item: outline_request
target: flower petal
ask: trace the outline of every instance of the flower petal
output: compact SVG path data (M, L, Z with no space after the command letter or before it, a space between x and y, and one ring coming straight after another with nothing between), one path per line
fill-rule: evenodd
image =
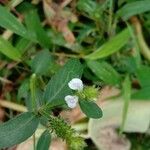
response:
M69 87L73 90L79 90L79 91L83 90L83 83L81 79L77 78L73 78L68 84Z
M77 96L67 95L66 97L65 95L65 100L68 106L68 107L72 108L76 107L78 101L78 97Z

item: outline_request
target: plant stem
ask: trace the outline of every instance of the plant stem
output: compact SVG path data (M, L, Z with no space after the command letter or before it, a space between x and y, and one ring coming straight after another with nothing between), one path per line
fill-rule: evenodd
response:
M36 74L32 74L31 78L30 79L30 89L31 93L32 107L33 112L34 111L36 107L36 96L35 92L36 88Z

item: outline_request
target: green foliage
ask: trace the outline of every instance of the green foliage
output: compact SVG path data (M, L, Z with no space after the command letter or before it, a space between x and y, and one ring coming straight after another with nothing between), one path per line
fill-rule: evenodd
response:
M80 103L80 107L83 113L85 113L87 117L92 118L101 118L103 114L102 115L102 110L99 108L97 104L92 101L84 100L80 100L79 105Z
M129 40L130 36L130 34L128 29L124 29L121 33L117 34L116 36L112 38L107 42L101 46L94 52L90 54L85 57L87 59L91 59L93 60L103 58L109 56L114 53L121 49L121 48L126 45Z
M137 71L137 77L140 83L140 84L143 88L149 86L150 86L150 79L149 81L150 73L150 67L146 66L141 66Z
M71 91L68 86L68 82L73 78L77 78L81 76L82 74L83 68L79 61L76 59L72 59L67 62L64 67L60 69L56 75L54 75L47 85L44 94L44 99L46 102L47 103L51 103L55 100L54 104L63 104L64 102L64 97L70 93L71 93Z
M32 39L31 34L30 36L26 29L22 24L22 23L19 22L16 17L9 12L4 6L0 5L0 15L1 13L0 18L0 26L4 28L8 29L21 36L29 39Z
M122 117L122 121L120 129L120 133L123 133L124 127L126 122L128 111L128 109L131 97L131 84L129 76L127 75L124 81L122 87L123 85L123 90L122 88L123 92L122 95L124 102L123 110Z
M36 150L49 150L49 148L51 141L51 135L49 131L47 130L43 132L38 141L37 145Z
M141 89L137 91L135 91L132 95L132 99L146 100L149 100L150 98L150 94L149 90L150 92L150 87L146 87Z
M39 75L44 75L48 70L52 63L52 58L48 50L42 50L44 51L40 51L39 54L38 52L32 61L31 67L34 73L38 74Z
M137 1L128 3L120 9L117 13L117 15L121 17L125 20L126 20L135 15L140 14L145 12L150 11L150 1L148 0L139 0L141 1Z
M111 65L104 61L100 62L96 61L87 61L87 64L88 66L92 71L100 80L104 81L104 83L112 85L120 84L121 78L114 68Z
M10 44L12 43L10 43L6 40L1 37L0 38L0 52L2 53L11 59L16 61L20 61L21 59L21 55L19 51L14 47Z
M39 121L38 117L34 114L29 112L25 113L24 113L12 119L7 122L0 125L0 148L4 148L12 146L18 144L22 142L31 136L35 131L38 125Z
M27 26L27 28L31 35L33 35L33 36L36 42L36 40L37 40L41 46L48 48L50 47L50 41L51 43L50 39L45 31L42 26L38 15L36 10L33 9L33 10L28 11L25 17L25 22Z

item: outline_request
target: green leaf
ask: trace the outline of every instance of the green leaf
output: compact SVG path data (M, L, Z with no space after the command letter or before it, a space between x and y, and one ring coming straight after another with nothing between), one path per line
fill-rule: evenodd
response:
M37 40L41 46L48 48L50 47L50 45L51 41L43 27L42 27L39 16L38 17L37 11L33 9L33 10L28 11L28 12L25 17L25 21L28 28L28 29L35 39L35 41Z
M18 144L24 141L32 135L35 131L38 125L39 121L39 119L33 113L27 112L22 114L21 114L5 123L1 124L0 125L0 149L13 146L14 145Z
M129 3L128 3L121 8L117 13L117 15L121 17L125 20L127 20L131 17L135 15L140 14L145 12L150 11L150 1L148 0L140 0L142 1L137 1Z
M132 99L137 99L146 100L150 100L150 86L148 87L146 87L139 90L132 94Z
M17 42L15 46L20 52L22 54L24 54L29 48L33 43L31 43L33 42L29 40L21 37Z
M96 118L94 119L101 118L103 115L101 108L97 105L97 104L92 101L86 100L80 100L79 103L80 107L82 111L87 117L92 118Z
M43 133L39 139L38 141L36 150L48 150L51 142L51 135L47 129L44 133L43 131Z
M41 75L45 74L49 68L52 62L52 59L50 54L48 50L42 50L44 51L40 51L39 54L38 52L32 61L31 67L34 73Z
M108 56L116 52L122 48L128 41L130 37L130 33L128 29L125 29L107 42L102 45L102 46L92 53L84 57L87 59L93 59L91 60L103 58Z
M72 59L68 61L63 68L60 69L57 74L53 76L49 82L44 93L44 100L48 102L49 103L53 101L54 101L54 103L58 102L59 103L64 103L64 97L70 93L71 93L71 91L68 86L68 82L73 78L80 78L82 74L83 68L79 60L75 59Z
M146 66L140 66L140 67L137 71L137 77L140 83L140 84L143 88L146 87L150 86L150 79L149 81L150 75L150 67Z
M11 43L1 37L0 38L0 52L2 53L11 59L15 60L16 61L20 61L21 57L21 55L19 51L20 50L18 50L10 44Z
M0 15L1 13L0 18L0 26L6 29L8 29L19 35L24 37L27 38L31 39L31 38L30 34L29 36L26 29L17 19L14 15L9 12L6 8L1 5L0 6Z
M124 103L122 115L122 120L120 129L120 133L123 133L124 128L126 121L128 112L129 104L131 97L131 82L129 76L127 75L123 83L123 97Z
M107 84L115 85L120 83L121 78L114 68L109 64L108 63L103 61L104 62L92 61L87 61L87 64L88 66L97 77L102 80Z

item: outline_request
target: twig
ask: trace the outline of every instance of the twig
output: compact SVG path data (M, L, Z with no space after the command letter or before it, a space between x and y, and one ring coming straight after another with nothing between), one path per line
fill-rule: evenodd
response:
M27 110L28 109L24 106L17 104L14 103L9 101L0 99L0 106L6 108L7 108L20 112L26 112Z

